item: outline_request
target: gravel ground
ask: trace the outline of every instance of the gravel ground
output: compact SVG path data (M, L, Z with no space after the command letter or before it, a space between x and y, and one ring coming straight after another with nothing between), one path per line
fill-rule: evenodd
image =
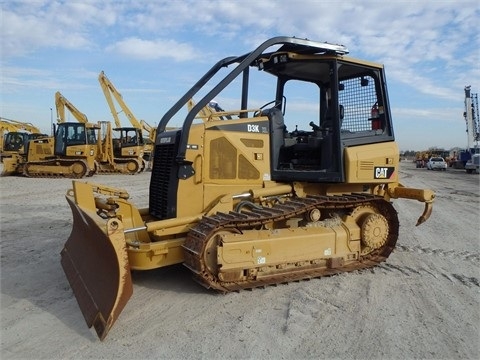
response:
M423 204L410 200L394 200L401 224L397 247L387 261L374 269L266 288L221 295L203 288L193 281L187 269L180 265L134 274L134 294L105 340L99 341L93 329L88 329L61 267L59 254L71 230L71 213L64 196L71 183L68 179L32 179L20 177L0 177L1 224L1 359L144 359L148 358L163 359L189 358L218 359L236 358L265 359L479 359L480 319L479 269L480 247L480 191L479 176L452 169L442 172L417 169L413 163L403 161L400 172L401 181L407 186L433 189L437 195L432 216L425 224L415 228L416 220L423 210ZM138 206L148 205L149 172L137 175L97 175L90 181L126 188Z

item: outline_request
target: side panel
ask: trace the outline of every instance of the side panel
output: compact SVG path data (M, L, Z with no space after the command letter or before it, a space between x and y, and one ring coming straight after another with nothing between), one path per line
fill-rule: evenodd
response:
M178 151L179 140L181 135L181 130L166 131L157 135L150 186L149 207L150 215L160 220L176 218L202 213L204 208L203 203L204 151L204 128L203 124L192 125L189 137L186 156L186 161L191 162L194 170L194 174L190 176L181 176L183 165L179 165L176 158Z
M49 138L38 139L29 141L28 148L28 161L38 161L43 160L47 157L51 157L54 153L54 137L47 137Z
M398 173L399 151L396 142L381 143L349 147L345 148L344 153L344 162L346 178L346 183L379 183L398 182Z
M186 160L191 161L195 173L191 176L185 179L178 179L178 191L175 195L177 199L177 218L203 213L204 207L203 201L204 193L204 189L203 187L205 162L204 159L204 153L206 150L204 144L204 124L197 124L192 126L190 131L186 154ZM173 174L173 176L177 176L177 174Z
M262 187L263 183L271 179L269 150L270 146L269 124L266 117L245 119L216 121L205 124L207 128L205 134L205 151L204 172L203 176L205 191L204 206L208 208L218 197L228 193L241 193L253 188Z

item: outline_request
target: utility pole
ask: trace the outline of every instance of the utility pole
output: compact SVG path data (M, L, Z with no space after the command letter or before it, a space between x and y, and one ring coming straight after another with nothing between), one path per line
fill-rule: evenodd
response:
M50 106L51 120L51 133L52 137L54 135L53 130L53 110Z

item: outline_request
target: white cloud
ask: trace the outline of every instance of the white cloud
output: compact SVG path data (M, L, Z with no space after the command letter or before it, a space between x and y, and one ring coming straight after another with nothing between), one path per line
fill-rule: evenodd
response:
M196 50L190 45L185 43L181 43L171 40L164 40L160 39L154 40L145 40L134 37L129 37L107 47L106 51L115 53L139 60L153 60L163 58L171 58L177 61L185 61L194 59Z
M44 21L41 17L29 14L21 15L12 12L4 11L2 15L2 33L1 37L2 45L2 56L4 59L13 58L26 55L40 49L49 48L62 47L72 49L86 47L91 45L90 41L80 33L73 31L67 32L62 28L45 25Z

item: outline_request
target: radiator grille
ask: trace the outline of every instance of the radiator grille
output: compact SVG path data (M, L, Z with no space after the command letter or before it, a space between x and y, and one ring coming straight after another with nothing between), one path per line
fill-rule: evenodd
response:
M176 217L176 197L178 185L177 171L178 167L175 161L178 150L178 141L180 130L175 134L169 133L170 135L165 134L163 137L170 137L172 141L163 143L157 140L155 147L152 172L150 184L149 207L151 215L159 219L166 219Z

